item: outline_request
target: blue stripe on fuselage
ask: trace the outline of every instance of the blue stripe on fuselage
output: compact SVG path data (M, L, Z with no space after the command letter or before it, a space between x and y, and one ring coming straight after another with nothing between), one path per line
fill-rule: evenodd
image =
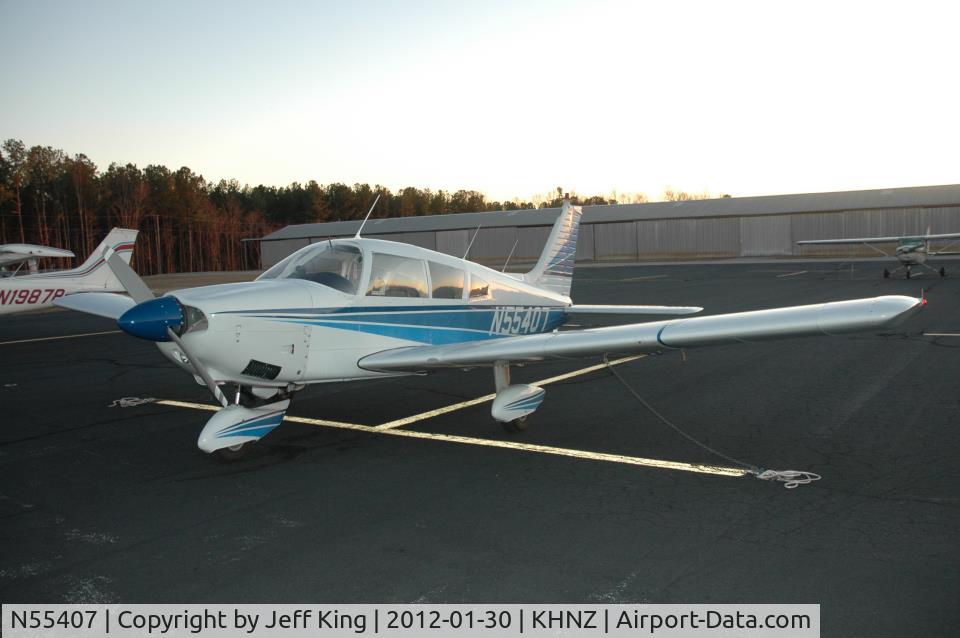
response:
M246 317L356 331L425 344L440 345L548 332L560 326L565 320L564 308L527 305L512 306L464 306L380 307L243 311Z

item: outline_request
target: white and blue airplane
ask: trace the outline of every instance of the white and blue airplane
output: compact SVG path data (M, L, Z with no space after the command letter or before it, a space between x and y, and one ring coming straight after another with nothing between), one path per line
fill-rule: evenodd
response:
M543 388L510 382L511 365L614 353L641 353L715 344L881 329L911 315L924 301L908 296L885 296L812 305L577 330L559 331L571 316L586 313L685 315L701 311L699 307L633 306L590 306L573 304L570 294L581 209L565 201L536 266L525 274L503 273L456 257L403 243L356 237L314 243L290 255L251 282L216 285L173 291L157 299L111 248L103 255L131 296L91 293L58 299L57 305L116 319L119 327L133 336L154 341L165 356L206 386L223 406L204 426L197 442L200 450L234 458L281 423L295 393L310 384L382 378L387 375L421 374L444 368L491 367L496 394L491 416L509 429L524 429L527 417L545 400ZM223 390L234 388L232 400Z
M126 263L130 261L138 231L114 228L80 266L72 269L42 272L36 272L35 259L50 257L74 257L73 253L67 250L26 244L0 245L0 256L6 264L35 262L26 274L18 270L0 279L0 315L52 307L57 299L76 293L93 292L123 292L124 287L106 264L103 255L104 250L109 249L117 253Z

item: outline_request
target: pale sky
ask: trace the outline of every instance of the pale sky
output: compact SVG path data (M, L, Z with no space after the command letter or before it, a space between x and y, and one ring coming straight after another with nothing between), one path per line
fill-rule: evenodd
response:
M960 183L960 4L953 2L810 2L574 1L266 2L71 2L0 0L0 49L6 62L0 89L0 139L15 138L90 156L103 170L110 162L188 166L208 179L237 178L241 183L279 185L305 181L383 184L389 188L476 189L495 200L531 197L561 187L584 194L641 191L656 199L666 187L736 196Z

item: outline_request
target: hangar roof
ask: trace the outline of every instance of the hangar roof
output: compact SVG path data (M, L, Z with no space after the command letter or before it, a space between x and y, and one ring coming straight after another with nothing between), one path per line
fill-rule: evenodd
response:
M583 224L639 220L733 216L745 216L887 208L951 206L960 204L960 184L853 191L731 198L638 204L584 206ZM521 226L541 226L553 224L559 208L451 214L397 218L369 219L363 234L374 234L472 229L479 225L485 228ZM290 225L264 237L266 241L309 237L333 237L354 235L361 224L359 220Z

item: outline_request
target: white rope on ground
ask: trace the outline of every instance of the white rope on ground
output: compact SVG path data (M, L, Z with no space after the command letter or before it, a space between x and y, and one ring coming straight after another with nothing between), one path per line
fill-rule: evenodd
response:
M821 479L822 477L818 474L807 471L785 470L781 471L773 470L765 470L757 472L750 471L757 479L783 482L786 489L793 489L801 485L805 485Z
M822 478L819 474L807 471L764 469L727 455L705 444L687 433L668 419L647 402L619 373L610 363L606 354L603 358L609 370L624 386L646 409L663 423L688 440L706 451L720 458L745 468L749 474L761 480L783 482L786 489L794 489L799 486L809 484Z
M125 408L128 407L133 407L144 404L155 402L158 399L150 397L146 398L132 397L125 397L113 401L108 407L112 408L117 407Z

